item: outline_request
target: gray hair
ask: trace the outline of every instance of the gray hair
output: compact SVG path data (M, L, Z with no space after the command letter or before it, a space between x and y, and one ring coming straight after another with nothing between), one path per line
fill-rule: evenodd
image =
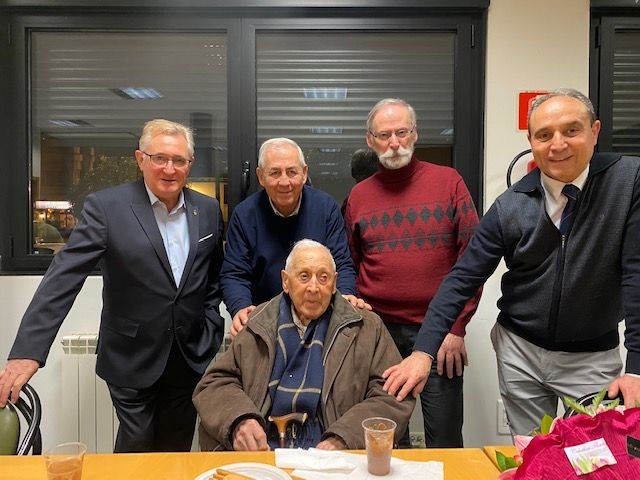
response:
M291 273L292 264L293 258L298 251L300 250L312 248L318 248L324 250L328 255L331 260L331 264L333 269L333 272L336 273L336 265L330 250L326 246L321 243L314 240L308 239L303 239L296 242L293 247L286 259L284 268L287 273Z
M384 107L388 105L399 105L404 107L408 110L410 118L411 127L415 125L417 121L415 111L411 105L404 100L397 98L385 98L376 103L369 113L367 118L366 127L367 131L371 131L373 120L376 114Z
M549 92L549 93L536 97L532 103L528 112L527 123L529 125L532 114L539 106L548 100L555 97L568 97L573 98L581 102L586 108L589 114L591 126L597 119L593 105L590 99L576 89L564 88L566 89L557 89ZM530 126L529 129L529 134L530 133Z
M258 159L258 168L264 168L265 158L267 151L271 148L279 146L287 145L292 146L297 150L299 162L301 167L304 167L306 164L303 152L299 146L296 142L288 138L281 137L279 138L272 138L267 140L263 142L259 150Z
M179 123L163 119L155 119L145 122L139 142L139 149L144 152L155 136L159 135L182 136L186 139L188 152L191 159L194 157L194 142L193 133L191 129Z

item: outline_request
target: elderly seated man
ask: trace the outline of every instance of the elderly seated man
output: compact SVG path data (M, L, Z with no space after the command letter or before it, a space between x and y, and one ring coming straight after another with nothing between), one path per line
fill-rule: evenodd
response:
M329 250L318 242L306 239L295 244L281 273L283 292L255 309L246 327L234 339L229 349L208 367L194 393L194 403L200 417L200 445L203 450L265 450L281 446L277 418L296 412L299 422L306 413L306 421L296 425L295 439L285 445L303 448L314 447L322 449L364 449L364 438L361 423L365 418L379 416L392 419L397 423L396 440L404 433L416 401L410 397L400 402L384 391L382 373L401 359L392 339L378 316L370 311L355 308L336 291L336 266Z

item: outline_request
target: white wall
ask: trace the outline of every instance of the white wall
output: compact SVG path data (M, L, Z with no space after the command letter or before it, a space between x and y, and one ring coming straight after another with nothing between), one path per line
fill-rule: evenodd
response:
M588 93L589 0L492 0L488 16L488 33L486 95L485 210L506 187L505 175L508 164L515 154L529 147L524 133L517 130L516 116L517 96L519 91L572 87ZM495 359L489 339L489 331L496 317L496 301L499 296L499 279L495 274L487 284L478 312L468 327L467 342L470 364L465 376L465 446L510 443L510 437L496 435L496 403L498 396ZM54 344L46 367L34 377L32 383L38 390L45 406L43 429L45 447L65 440L64 415L60 383L62 349L58 341L62 335L96 331L100 314L102 281L100 277L89 277ZM6 358L20 319L39 282L40 276L0 276L0 303L2 307L2 333L0 337L0 362Z
M42 431L44 448L69 440L65 424L65 413L68 409L62 403L62 389L61 385L62 373L61 367L63 351L60 343L62 336L78 333L97 333L100 318L102 278L94 276L88 278L85 284L51 348L46 366L35 375L30 383L34 386L41 398L43 409ZM2 332L0 336L0 364L3 365L13 342L20 320L40 281L41 276L0 276L0 305L2 305Z

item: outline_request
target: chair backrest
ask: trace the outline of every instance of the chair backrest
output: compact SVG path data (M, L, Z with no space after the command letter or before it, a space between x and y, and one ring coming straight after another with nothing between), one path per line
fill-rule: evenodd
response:
M15 405L8 404L6 408L0 411L0 453L5 454L9 454L26 455L31 450L33 454L41 454L42 450L42 444L40 428L41 415L42 415L40 400L35 390L30 385L26 384L22 388L20 396ZM24 419L27 426L27 430L20 441L20 421L17 412L20 412Z
M15 408L11 403L7 403L6 407L0 409L0 455L12 455L16 454L19 440L20 438L20 420Z
M509 187L523 176L528 173L536 167L535 161L531 158L524 158L531 153L531 149L527 149L519 153L513 158L508 167L506 175L506 179L507 187ZM512 179L514 167L519 163L517 162L527 160L526 168L522 168L518 169L515 181Z

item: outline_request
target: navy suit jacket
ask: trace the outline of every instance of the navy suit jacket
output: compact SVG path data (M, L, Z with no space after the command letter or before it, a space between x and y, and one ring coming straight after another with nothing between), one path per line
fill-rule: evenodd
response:
M144 388L153 384L164 371L174 337L187 363L197 372L202 373L217 351L222 341L224 322L219 313L221 298L218 280L223 255L222 244L223 222L218 201L189 189L184 189L190 247L180 286L175 284L170 265L144 183L140 180L92 193L86 198L80 222L71 235L65 247L56 254L24 315L9 357L34 359L44 365L52 343L86 278L99 262L103 277L103 302L97 351L97 374L107 382L121 387Z

